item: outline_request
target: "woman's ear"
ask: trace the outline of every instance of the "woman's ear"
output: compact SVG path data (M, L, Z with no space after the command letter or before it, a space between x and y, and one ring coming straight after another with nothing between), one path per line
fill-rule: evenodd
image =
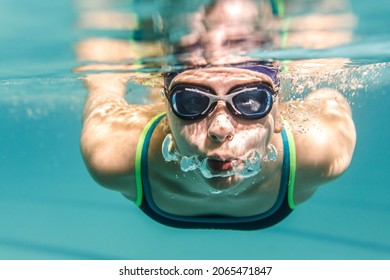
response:
M274 132L276 133L280 133L283 129L283 122L281 114L278 111L275 118L275 125Z
M283 123L282 116L279 114L278 114L275 119L275 127L274 132L276 133L280 133L283 129Z
M167 134L171 133L171 129L168 122L168 118L166 115L163 120L163 131L165 135L169 135Z
M278 99L277 101L276 99L274 106L273 111L274 109L274 118L275 122L274 133L280 133L283 129L283 119L280 112L279 107Z

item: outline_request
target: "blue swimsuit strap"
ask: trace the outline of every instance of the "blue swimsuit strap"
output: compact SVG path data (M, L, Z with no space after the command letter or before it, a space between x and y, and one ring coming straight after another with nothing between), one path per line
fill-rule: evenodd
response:
M279 193L278 197L273 207L269 210L262 214L248 217L239 217L241 218L217 215L206 215L191 217L175 215L166 212L160 209L154 202L151 191L148 170L148 148L151 137L155 128L165 114L157 116L145 127L138 144L136 159L136 178L140 178L136 180L137 190L137 195L136 204L148 215L152 218L161 223L171 226L183 228L212 228L235 229L240 229L247 230L264 228L275 224L285 218L292 210L291 204L289 204L289 198L290 170L290 153L289 136L283 128L282 133L282 137L284 153L282 168L282 175Z

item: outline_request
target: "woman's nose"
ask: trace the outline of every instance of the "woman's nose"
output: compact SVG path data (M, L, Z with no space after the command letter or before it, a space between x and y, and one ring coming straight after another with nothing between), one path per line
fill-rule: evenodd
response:
M235 130L234 132L234 127L231 122L231 118L225 113L221 113L214 116L213 117L211 121L210 125L208 129L208 134L209 138L213 141L222 143L223 142L232 140L234 136Z

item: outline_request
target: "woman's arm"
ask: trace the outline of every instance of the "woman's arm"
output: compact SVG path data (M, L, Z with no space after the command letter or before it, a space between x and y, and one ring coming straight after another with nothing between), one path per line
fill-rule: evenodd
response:
M159 113L163 111L163 103L148 105L129 105L124 98L126 83L129 78L129 74L98 74L89 76L84 80L89 92L85 105L83 115L83 127L81 137L81 151L86 165L90 173L94 180L103 186L119 191L132 200L135 198L134 170L134 161L136 149L140 133L149 120Z
M330 89L321 89L310 94L305 98L303 102L295 102L287 103L284 111L293 131L296 144L297 167L295 199L297 203L304 201L314 193L318 186L340 176L349 167L354 151L356 140L356 133L351 110L347 100L341 94L334 90Z

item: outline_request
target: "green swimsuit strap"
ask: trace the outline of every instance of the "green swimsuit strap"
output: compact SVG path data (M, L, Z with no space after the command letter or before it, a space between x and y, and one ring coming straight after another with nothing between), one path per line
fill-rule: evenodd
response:
M290 127L287 121L283 120L284 124L284 128L288 139L288 143L290 155L290 168L289 172L288 193L288 200L289 206L291 209L295 209L296 207L294 200L295 179L296 173L296 149L294 137Z
M142 168L141 164L142 156L143 152L147 152L146 148L144 145L146 139L151 137L151 133L160 121L165 115L165 112L159 114L150 120L147 124L142 131L136 148L135 163L134 171L135 175L136 185L136 196L135 205L140 206L142 202L143 196L142 173Z
M274 16L283 17L284 15L284 0L270 0L271 5Z

